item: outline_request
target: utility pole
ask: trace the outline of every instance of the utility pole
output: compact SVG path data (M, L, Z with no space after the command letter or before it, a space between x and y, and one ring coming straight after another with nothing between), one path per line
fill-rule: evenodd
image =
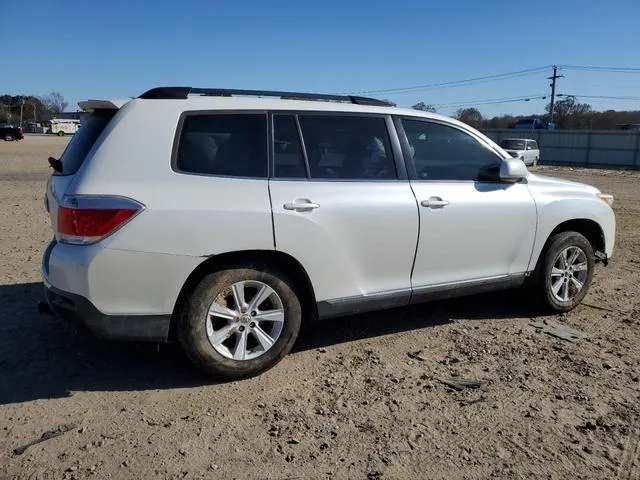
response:
M22 99L20 107L20 126L24 125L23 124L23 112L25 101L26 100Z
M557 67L555 64L553 67L553 75L550 77L546 77L552 81L551 85L550 83L551 90L550 113L550 121L553 122L554 118L555 90L556 92L556 80L565 76L561 75L557 75Z

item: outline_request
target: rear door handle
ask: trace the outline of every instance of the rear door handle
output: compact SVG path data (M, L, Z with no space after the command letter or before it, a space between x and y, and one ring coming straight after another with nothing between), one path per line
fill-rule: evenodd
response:
M301 211L308 211L319 208L320 204L314 203L307 199L297 199L292 202L284 204L284 210Z
M431 197L427 200L425 200L421 201L421 206L431 208L441 208L446 206L449 205L449 202L439 197Z

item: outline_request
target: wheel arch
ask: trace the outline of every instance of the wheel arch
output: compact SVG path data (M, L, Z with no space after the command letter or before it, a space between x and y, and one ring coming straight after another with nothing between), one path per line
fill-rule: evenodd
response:
M596 221L585 218L579 218L565 221L556 226L549 235L545 243L545 249L548 244L551 237L559 233L570 231L574 231L581 234L587 238L592 246L595 252L604 252L606 248L604 232L602 228Z
M230 268L249 265L269 267L280 271L287 276L300 300L303 311L303 320L315 320L317 316L317 308L314 290L311 280L307 272L300 262L290 255L276 250L245 250L224 253L210 256L196 267L187 278L181 288L174 307L171 320L169 335L169 340L175 340L177 319L181 312L189 293L207 274Z
M594 220L586 218L576 218L563 221L555 226L547 236L542 247L539 252L537 257L532 264L537 268L540 261L548 247L552 238L556 235L563 232L573 231L582 234L589 242L592 245L594 252L606 252L606 240L603 228L599 223Z

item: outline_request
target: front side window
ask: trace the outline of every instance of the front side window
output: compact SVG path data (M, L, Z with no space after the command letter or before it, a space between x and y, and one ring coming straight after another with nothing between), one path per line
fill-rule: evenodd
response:
M396 170L385 119L381 117L301 114L299 118L310 170L311 179L377 180L388 180L397 178Z
M180 171L192 173L238 177L252 177L267 178L267 122L265 114L192 114L185 117L177 154L177 167Z
M424 121L403 119L402 123L406 134L415 168L417 180L479 181L494 180L497 176L501 159L497 154L470 135L456 128L436 123Z

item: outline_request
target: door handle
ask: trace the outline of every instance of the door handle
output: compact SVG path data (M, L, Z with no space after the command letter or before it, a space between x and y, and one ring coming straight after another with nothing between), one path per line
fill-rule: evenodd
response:
M421 202L421 206L431 208L441 208L446 206L449 205L449 202L439 197L431 197L427 200L424 200Z
M285 210L300 211L308 211L319 208L320 204L314 203L307 199L296 199L295 201L283 204Z

